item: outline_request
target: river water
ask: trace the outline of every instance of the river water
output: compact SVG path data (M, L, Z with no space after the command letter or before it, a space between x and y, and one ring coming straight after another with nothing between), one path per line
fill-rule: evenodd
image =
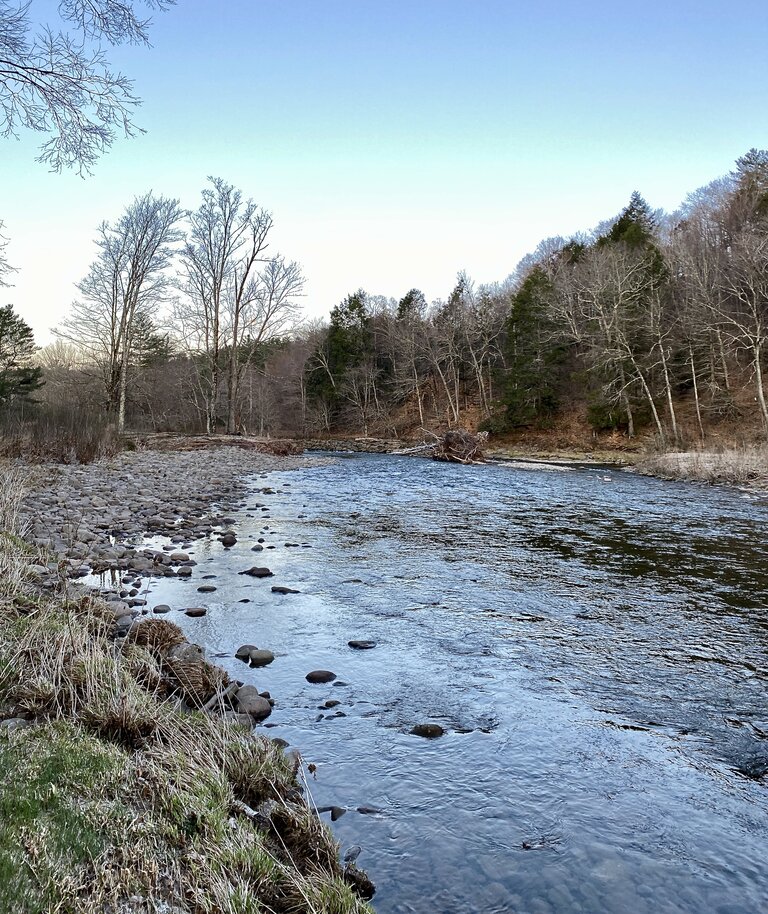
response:
M267 731L296 745L317 769L309 784L316 804L347 810L331 825L343 847L361 845L359 861L379 887L373 903L379 914L576 914L752 914L768 910L768 501L734 491L663 482L605 468L523 469L502 465L463 467L407 458L355 454L327 466L257 477L235 520L239 542L227 551L214 539L190 549L198 564L190 580L153 582L149 605L208 606L202 619L177 618L191 639L225 655L219 661L236 677L269 690L277 701ZM252 670L232 657L242 642L268 648L278 656L270 666ZM446 735L431 741L408 732L420 722L439 723ZM318 667L339 675L332 685L309 685L303 676ZM276 576L262 581L236 574L254 564L268 566ZM375 650L353 651L349 639L374 639ZM299 594L275 595L273 583L295 588ZM216 592L196 593L206 574ZM259 538L274 549L249 551ZM340 702L332 711L321 707L330 698Z

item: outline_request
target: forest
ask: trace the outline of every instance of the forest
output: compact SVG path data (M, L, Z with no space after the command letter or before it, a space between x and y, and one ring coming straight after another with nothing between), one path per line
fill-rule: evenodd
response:
M725 434L755 441L768 437L765 379L768 332L768 151L750 149L727 174L691 194L674 214L656 210L636 191L619 214L574 237L547 237L500 282L479 286L463 271L446 297L429 303L417 287L392 298L356 289L333 308L328 320L307 320L303 314L304 278L300 264L270 250L273 215L221 178L209 179L196 210L185 211L177 200L148 193L132 201L120 217L97 228L95 258L51 344L37 349L30 330L9 304L0 310L0 408L6 435L41 423L92 422L117 430L203 432L303 438L345 434L406 438L418 437L421 429L480 428L496 436L548 433L574 424L586 435L630 442L640 436L651 437L661 449L688 447ZM0 283L10 287L14 274L0 239Z

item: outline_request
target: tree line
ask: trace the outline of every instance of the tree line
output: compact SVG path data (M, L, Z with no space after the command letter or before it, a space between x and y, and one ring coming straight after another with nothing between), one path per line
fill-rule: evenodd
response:
M393 299L356 290L333 308L327 321L301 321L300 304L305 281L299 264L269 250L273 216L222 179L210 178L196 210L182 211L178 201L149 193L133 201L118 220L99 226L96 256L68 316L55 331L58 341L32 358L32 344L9 305L0 315L0 402L21 404L33 398L103 411L116 426L310 436L335 432L398 435L425 428L478 425L497 433L555 426L563 412L576 410L595 432L616 431L631 438L647 427L663 444L676 445L705 436L718 420L740 420L768 432L764 376L768 333L768 153L753 149L738 159L732 172L690 195L674 215L654 210L635 192L618 216L572 238L547 238L501 283L477 286L462 272L447 298L429 303L417 288ZM0 238L0 282L10 276ZM18 342L9 343L13 323Z

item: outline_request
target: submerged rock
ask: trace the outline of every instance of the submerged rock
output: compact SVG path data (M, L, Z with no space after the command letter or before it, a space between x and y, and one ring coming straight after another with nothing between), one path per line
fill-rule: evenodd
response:
M276 585L271 587L271 592L285 595L290 594L297 594L301 592L298 590L287 587L287 586Z
M369 650L374 648L377 646L377 642L373 640L351 640L347 643L349 647L356 650Z
M440 725L432 723L422 723L414 726L411 730L411 734L430 739L434 739L443 735L445 731Z
M207 612L207 608L203 607L195 607L184 610L185 614L189 617L196 618L200 617L205 616Z

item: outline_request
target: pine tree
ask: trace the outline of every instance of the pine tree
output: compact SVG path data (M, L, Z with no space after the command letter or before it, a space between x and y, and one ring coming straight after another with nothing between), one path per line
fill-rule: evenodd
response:
M43 385L42 370L32 365L31 360L36 350L32 329L15 313L11 304L0 308L0 410L5 412L20 402L30 402L32 394Z

